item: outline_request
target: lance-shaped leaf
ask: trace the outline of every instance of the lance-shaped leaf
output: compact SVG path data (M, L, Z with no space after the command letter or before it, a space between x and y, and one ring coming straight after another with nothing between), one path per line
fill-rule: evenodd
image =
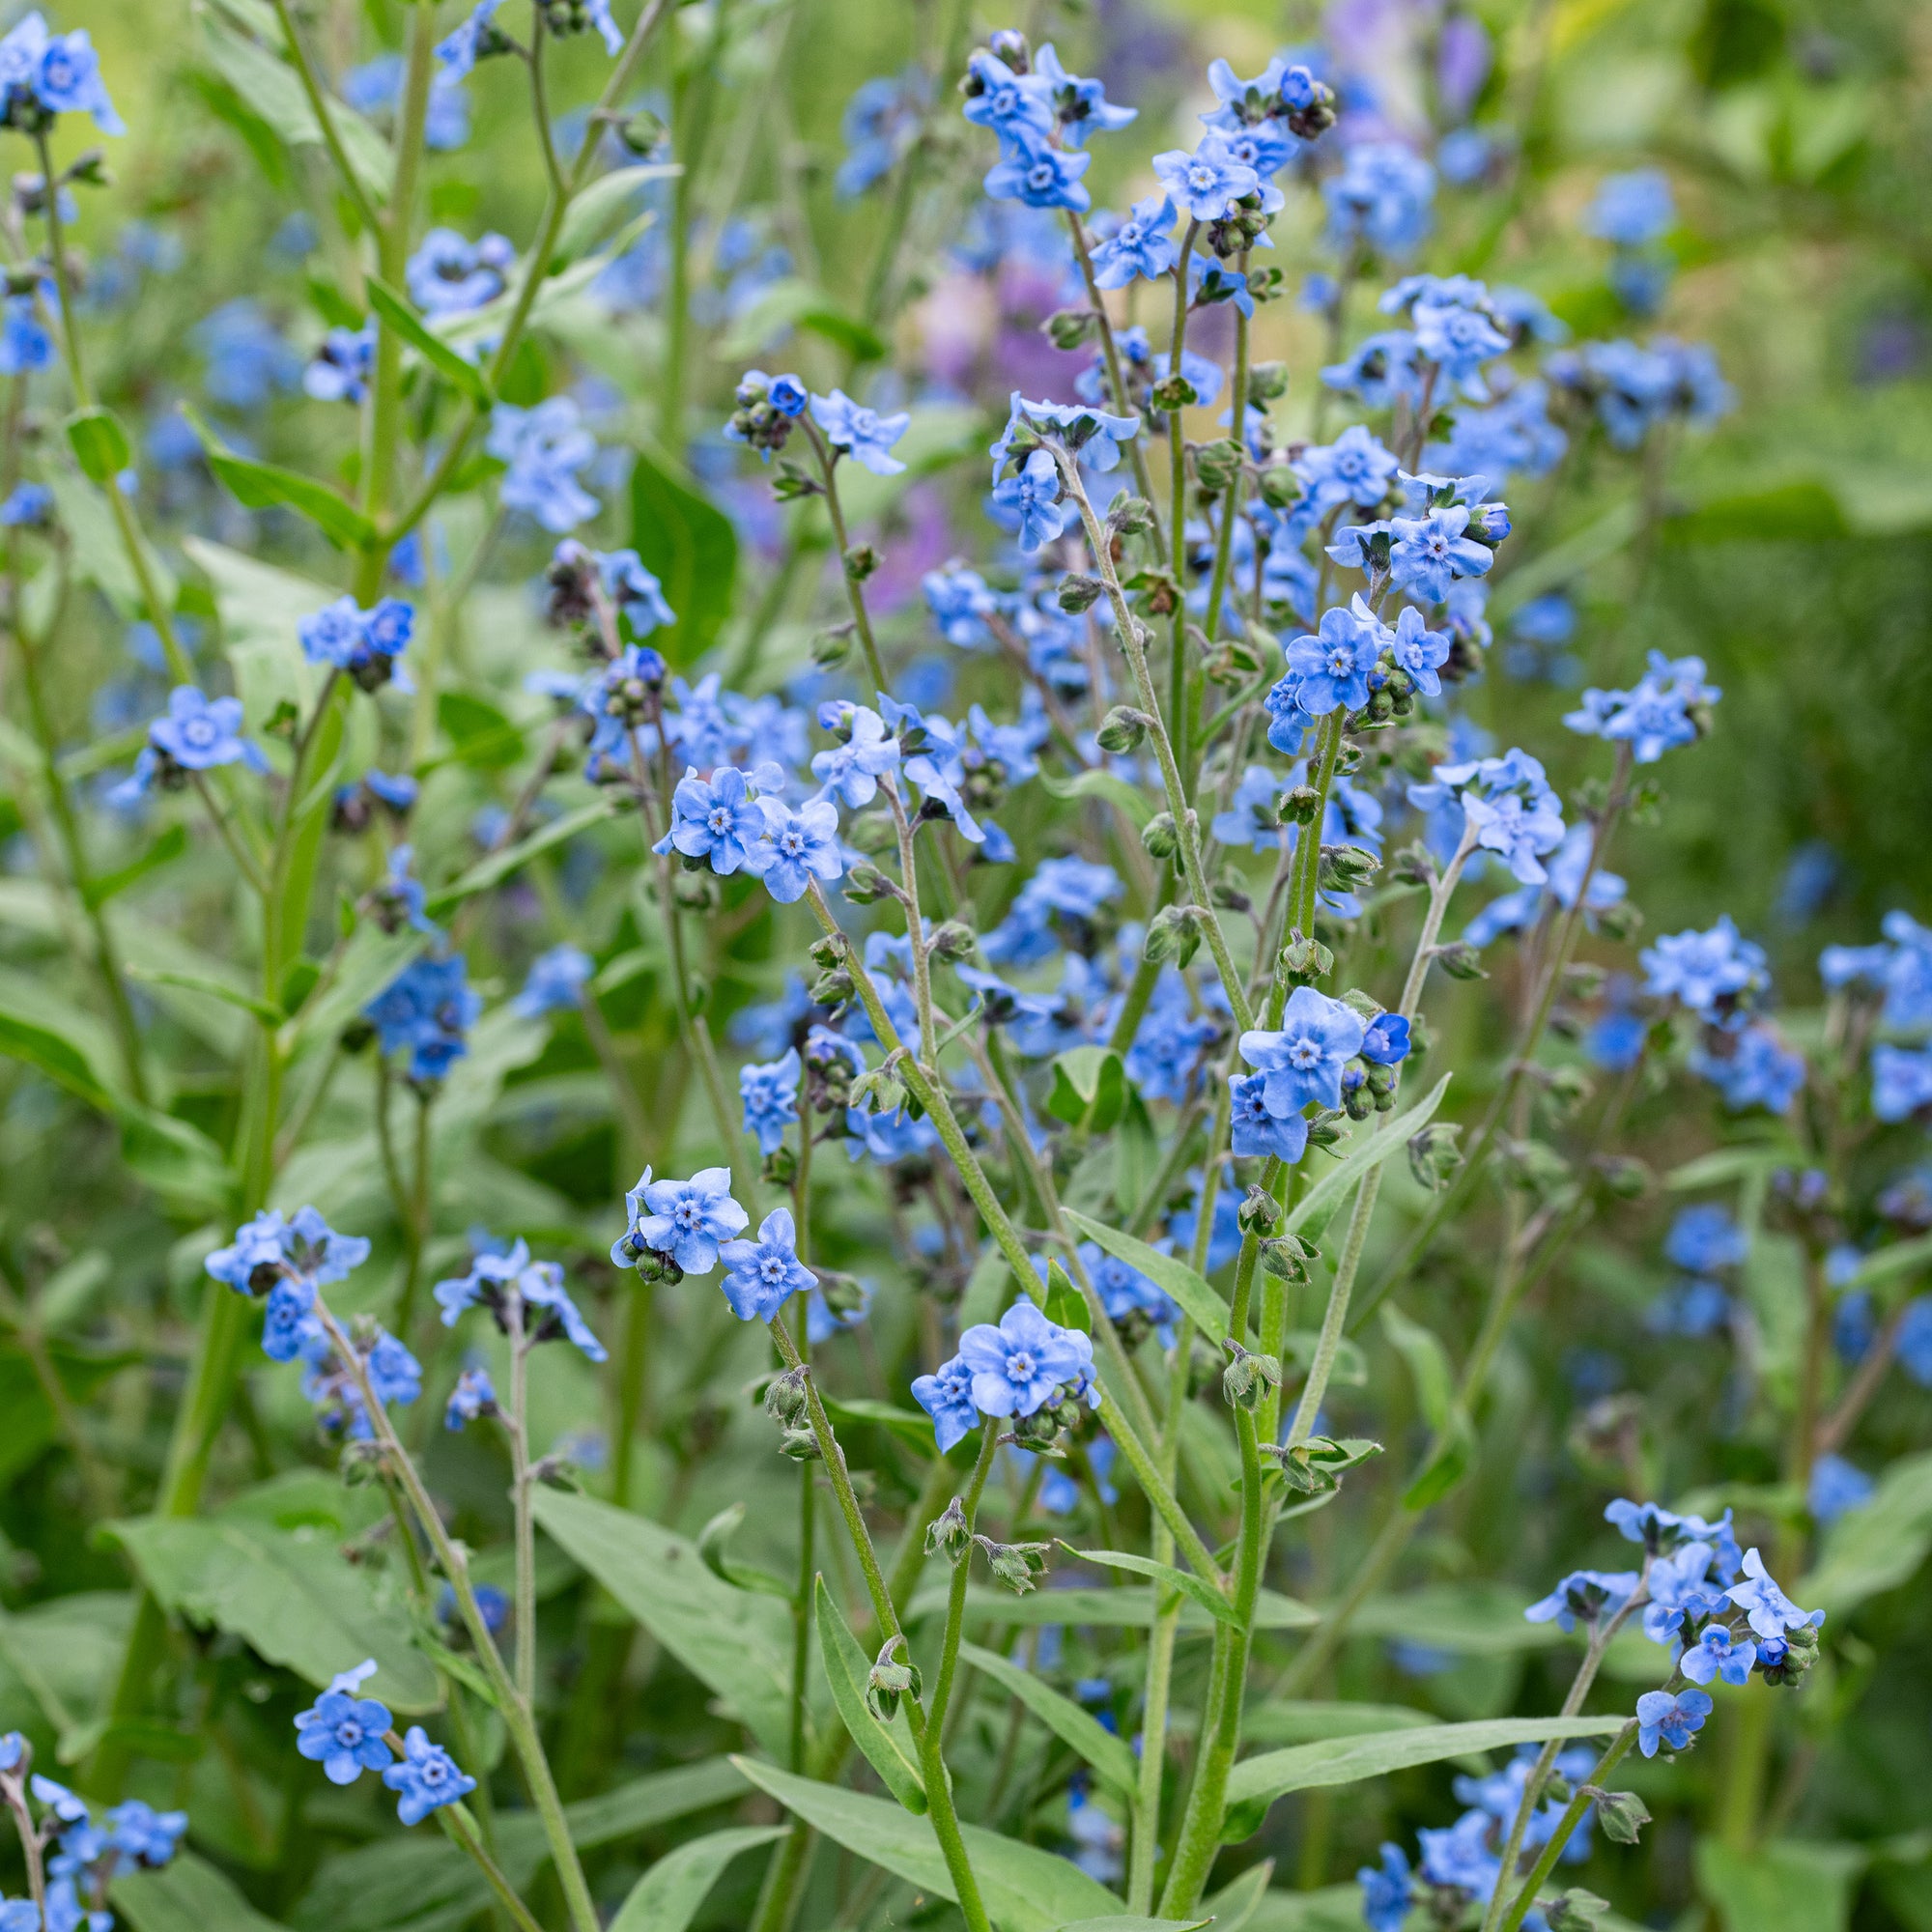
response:
M1150 1278L1181 1308L1204 1335L1216 1340L1227 1334L1230 1313L1228 1305L1203 1275L1176 1257L1164 1254L1123 1231L1071 1209L1065 1209L1065 1219L1106 1252Z
M1054 1690L1030 1671L996 1653L969 1642L961 1645L960 1656L1009 1692L1117 1789L1131 1796L1137 1781L1136 1759L1125 1742L1103 1727L1088 1711Z
M432 331L405 296L372 273L364 276L364 284L371 309L439 375L470 399L480 409L490 409L494 399L481 370Z
M1148 1577L1176 1591L1221 1621L1235 1625L1238 1620L1236 1608L1226 1596L1206 1580L1179 1568L1133 1553L1110 1550L1080 1550L1061 1540L1061 1546L1078 1560Z
M685 1932L724 1869L742 1854L784 1835L784 1828L777 1826L730 1827L684 1843L653 1864L632 1889L610 1926L609 1932Z
M1319 1236L1350 1192L1371 1169L1406 1148L1409 1139L1431 1120L1444 1097L1451 1075L1445 1072L1429 1094L1415 1105L1383 1121L1376 1131L1351 1143L1342 1159L1321 1175L1289 1212L1280 1232L1287 1234L1300 1233L1311 1239Z
M339 549L363 549L375 542L375 526L367 516L341 495L319 480L286 469L241 456L227 448L195 412L185 408L183 412L201 442L211 469L241 504L251 509L287 506L311 521Z
M867 1692L870 1664L828 1591L821 1574L814 1581L814 1611L821 1656L838 1714L855 1744L905 1809L919 1815L928 1809L923 1780L903 1710L896 1711L890 1724L881 1722L868 1706Z

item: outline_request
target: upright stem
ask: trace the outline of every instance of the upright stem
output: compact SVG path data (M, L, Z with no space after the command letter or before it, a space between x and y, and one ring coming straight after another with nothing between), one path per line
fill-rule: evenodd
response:
M534 1710L536 1662L535 1543L527 1413L529 1340L525 1333L524 1312L520 1297L512 1297L510 1439L512 1459L515 1555L515 1662L517 1689L526 1707Z
M885 694L885 680L862 585L847 564L849 540L837 482L838 453L827 444L820 430L809 414L801 419L816 455L840 569L854 624L863 648L875 704Z
M1102 292L1096 282L1089 239L1078 212L1066 210L1066 219L1075 256L1080 266L1092 311L1094 315L1115 411L1123 415L1138 415L1119 355L1119 348ZM1166 547L1143 440L1136 436L1128 446L1139 494L1147 500L1155 520L1150 535L1156 552Z
M1169 533L1171 570L1178 597L1171 622L1168 726L1179 749L1177 768L1183 772L1188 768L1188 741L1186 656L1185 441L1182 433L1183 410L1178 407L1167 414L1170 466ZM1189 303L1187 271L1200 228L1199 220L1190 219L1174 268L1175 297L1169 354L1169 381L1180 381ZM1144 696L1149 711L1156 707Z
M1505 1915L1498 1932L1518 1932L1533 1904L1542 1886L1555 1866L1576 1829L1592 1802L1580 1786L1557 1822L1542 1853ZM1634 1717L1626 1723L1593 1768L1584 1783L1598 1788L1637 1739L1639 1725Z

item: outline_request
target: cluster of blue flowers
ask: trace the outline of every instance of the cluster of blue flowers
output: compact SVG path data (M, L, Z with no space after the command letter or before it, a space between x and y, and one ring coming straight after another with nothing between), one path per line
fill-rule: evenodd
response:
M957 1444L985 1419L1011 1422L1016 1439L1037 1445L1050 1443L1063 1429L1077 1423L1081 1401L1097 1409L1101 1398L1094 1378L1094 1347L1088 1334L1050 1321L1024 1293L1008 1308L998 1324L980 1323L960 1335L958 1352L935 1371L913 1380L912 1395L933 1420L937 1444L943 1454Z
M397 1795L398 1817L404 1826L417 1825L439 1808L457 1803L476 1787L476 1779L462 1771L444 1748L432 1743L421 1726L412 1725L403 1738L400 1755L392 1746L393 1722L388 1709L376 1699L359 1696L360 1688L379 1668L372 1659L338 1674L313 1705L297 1716L298 1749L302 1757L322 1764L325 1776L337 1786L355 1783L364 1770L379 1772L383 1784Z

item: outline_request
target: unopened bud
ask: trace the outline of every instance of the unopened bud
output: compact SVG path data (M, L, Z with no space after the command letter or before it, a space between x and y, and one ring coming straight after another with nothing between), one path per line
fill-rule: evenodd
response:
M1106 523L1110 533L1132 534L1145 531L1154 526L1154 512L1151 501L1122 491L1115 498L1108 508Z
M1141 840L1146 850L1156 859L1172 859L1178 850L1179 841L1175 820L1171 812L1161 811L1151 817L1141 830Z
M848 624L818 632L811 640L810 650L812 661L818 668L828 669L834 668L844 663L852 648L853 627Z
M921 1674L912 1662L898 1662L893 1654L906 1643L902 1634L895 1634L885 1645L868 1674L867 1695L867 1708L883 1722L890 1722L897 1711L901 1698L908 1694L916 1700L922 1695Z
M1456 941L1434 948L1434 959L1453 978L1464 980L1482 980L1489 977L1476 948L1463 941Z
M800 1366L792 1368L774 1378L765 1391L764 1406L768 1415L782 1427L798 1426L809 1411L806 1368Z
M972 927L963 922L952 919L942 923L931 933L928 944L932 955L942 960L952 961L969 956L975 945L975 934Z
M854 582L863 582L875 573L883 561L881 554L869 543L857 543L848 548L844 554L843 563L846 576Z
M897 896L897 890L892 880L877 867L867 862L860 862L847 872L842 889L844 898L855 904L869 904L890 896Z
M1198 392L1183 375L1174 374L1155 384L1151 390L1150 400L1154 408L1167 413L1176 413L1198 400Z
M1289 462L1267 464L1259 472L1257 487L1261 498L1268 507L1277 511L1285 510L1300 499L1303 490L1301 482Z
M1090 609L1105 593L1105 585L1099 578L1078 572L1070 572L1061 581L1056 597L1060 608L1068 614L1078 614Z
M1581 1791L1594 1802L1598 1821L1605 1836L1617 1843L1632 1844L1638 1842L1641 1828L1652 1820L1646 1804L1635 1793L1628 1791L1610 1792L1598 1787L1585 1785Z
M1241 445L1230 438L1201 445L1194 453L1196 473L1203 490L1220 495L1230 489L1240 472L1243 457Z
M928 1526L925 1538L925 1550L928 1555L943 1552L955 1568L971 1547L971 1535L960 1500L954 1496L940 1516Z
M1096 733L1096 741L1102 750L1115 754L1131 753L1143 741L1150 726L1146 714L1123 705L1116 705L1108 712Z
M788 1187L795 1177L798 1163L797 1153L787 1145L781 1144L770 1153L764 1156L761 1167L762 1178L767 1184L777 1187Z
M1283 979L1292 986L1311 985L1329 975L1334 963L1332 952L1319 941L1295 931L1279 955L1278 965Z
M1238 1210L1237 1221L1243 1234L1268 1235L1278 1226L1282 1218L1281 1206L1268 1191L1259 1185L1251 1185Z
M810 988L810 997L811 1005L830 1008L844 1005L852 999L855 989L853 977L841 968L823 973Z
M1075 352L1097 333L1099 317L1091 308L1071 308L1055 311L1041 326L1042 331L1057 349L1063 352Z
M1149 924L1144 945L1144 954L1152 963L1171 961L1183 969L1192 959L1201 940L1201 922L1196 908L1169 906L1158 911Z
M1035 1578L1045 1572L1050 1546L1043 1543L998 1544L983 1536L974 1538L986 1557L995 1579L1017 1595L1028 1594L1037 1587Z
M1321 807L1321 792L1315 787L1306 783L1293 786L1281 794L1277 803L1277 813L1282 823L1305 826L1313 823Z
M1281 1384L1281 1368L1277 1358L1249 1352L1231 1339L1223 1342L1232 1358L1223 1372L1222 1384L1224 1397L1231 1406L1250 1412L1260 1407L1269 1392Z
M1251 405L1262 407L1285 394L1289 385L1290 374L1288 363L1280 361L1261 361L1251 365L1248 375L1248 400Z

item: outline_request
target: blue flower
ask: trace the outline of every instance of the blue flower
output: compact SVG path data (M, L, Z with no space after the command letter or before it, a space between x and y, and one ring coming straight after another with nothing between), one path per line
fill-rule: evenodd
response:
M535 1017L553 1010L578 1007L595 968L589 955L575 946L564 943L540 954L533 962L523 989L511 1004L512 1010L523 1017Z
M636 551L627 549L612 553L591 553L605 592L627 621L634 636L640 638L676 623L676 615L665 597L660 580L643 566Z
M1807 1508L1820 1525L1828 1525L1869 1502L1876 1486L1871 1477L1845 1459L1833 1453L1819 1457L1813 1467L1807 1490Z
M850 98L841 117L841 132L848 151L835 175L835 190L841 199L854 198L888 174L918 138L930 94L930 82L922 68L912 64L897 76L878 75L862 83Z
M457 28L436 45L435 57L441 70L438 78L442 85L451 84L468 76L480 54L489 44L492 37L491 20L502 0L480 0Z
M1492 568L1494 552L1465 535L1471 513L1460 504L1434 508L1422 519L1395 518L1391 523L1390 571L1396 586L1414 591L1431 602L1443 602L1455 578L1482 576Z
M412 1725L404 1737L405 1757L383 1771L383 1783L399 1794L398 1814L403 1825L413 1826L442 1806L458 1802L476 1787L476 1779L463 1773L443 1748L431 1743L420 1726Z
M445 1428L450 1431L460 1431L468 1424L497 1411L497 1399L492 1380L486 1367L469 1366L462 1371L448 1400L445 1411Z
M1714 1552L1710 1545L1691 1541L1673 1553L1654 1560L1646 1583L1650 1600L1643 1610L1643 1632L1652 1641L1666 1645L1689 1621L1695 1623L1723 1609L1724 1594L1707 1582L1706 1577Z
M262 1210L238 1230L233 1244L210 1254L205 1264L208 1274L241 1293L256 1295L268 1294L283 1280L300 1281L310 1290L343 1280L367 1259L371 1247L367 1239L335 1234L313 1207L303 1207L287 1222L277 1210Z
M1035 553L1059 536L1074 510L1071 503L1063 501L1059 469L1052 456L1044 449L1034 449L1018 472L994 484L991 500L1007 526L1015 528L1019 547L1024 553Z
M1347 428L1332 444L1309 446L1293 463L1294 472L1303 484L1315 512L1320 514L1345 502L1370 509L1382 501L1400 467L1397 457L1359 424Z
M1673 1221L1664 1244L1664 1255L1677 1265L1692 1272L1710 1272L1743 1264L1748 1253L1748 1237L1721 1207L1705 1203L1680 1211Z
M466 963L459 953L443 960L427 956L412 962L362 1012L378 1027L381 1051L385 1055L407 1050L410 1055L409 1078L422 1083L442 1078L451 1064L468 1053L467 1034L481 1012L481 998L468 985Z
M353 597L346 595L298 622L298 637L304 654L311 662L325 663L350 675L364 691L374 691L396 676L394 660L406 649L413 627L413 608L405 601L384 597L369 610L358 609ZM407 682L397 677L398 688L408 690Z
M768 824L750 776L728 764L715 771L708 782L690 768L673 791L671 827L652 849L661 854L673 850L688 857L708 859L712 871L725 876L742 869L762 870L761 851Z
M1322 195L1328 211L1328 239L1331 245L1345 252L1359 242L1383 254L1400 255L1412 250L1428 231L1435 187L1434 171L1426 161L1392 141L1355 144L1347 151L1342 170L1322 183Z
M1482 364L1508 352L1511 342L1482 308L1458 301L1434 301L1418 300L1411 313L1419 355L1437 365L1443 379L1463 385L1478 401L1489 399L1479 374Z
M384 1771L394 1759L384 1736L393 1722L388 1709L378 1701L355 1696L349 1690L332 1688L319 1697L314 1705L297 1716L298 1750L302 1757L322 1763L326 1777L336 1785L353 1784L364 1770Z
M314 399L358 405L366 398L368 378L374 363L377 331L371 324L356 330L338 326L329 328L302 374L302 387Z
M970 1328L961 1336L958 1358L970 1375L973 1404L980 1413L991 1417L1031 1416L1070 1385L1083 1385L1092 1378L1093 1345L1086 1335L1051 1322L1024 1294L1008 1309L997 1326L981 1323Z
M635 1216L632 1238L637 1245L668 1254L685 1274L707 1274L717 1264L721 1243L739 1235L749 1224L749 1213L730 1195L731 1177L728 1168L717 1167L700 1171L689 1180L645 1181L639 1190L649 1214Z
M206 386L213 400L238 410L250 411L263 407L275 392L293 389L298 385L303 362L255 299L242 297L219 306L196 327L192 337L207 358Z
M28 482L16 484L0 504L0 527L44 527L50 523L54 502L51 491L43 485Z
M740 1321L772 1321L789 1294L813 1290L818 1278L798 1260L794 1218L787 1208L776 1208L760 1224L757 1240L736 1239L725 1241L719 1250L726 1269L722 1286L728 1304Z
M1354 712L1368 702L1370 679L1381 650L1383 629L1358 596L1350 607L1332 606L1322 616L1317 634L1296 636L1285 648L1293 705L1299 712L1314 717L1324 716L1339 708Z
M1362 1889L1362 1917L1371 1932L1400 1932L1408 1915L1413 1896L1410 1868L1401 1847L1385 1840L1380 1847L1381 1865L1361 1867L1356 1874Z
M421 1369L415 1357L397 1338L385 1331L379 1331L366 1358L366 1369L372 1393L379 1404L404 1406L412 1404L420 1396Z
M1823 1609L1806 1612L1793 1604L1767 1573L1759 1551L1754 1548L1746 1551L1741 1562L1745 1580L1731 1586L1726 1593L1731 1601L1746 1611L1748 1625L1759 1637L1781 1639L1789 1633L1808 1627L1821 1628L1827 1617Z
M956 1355L932 1374L920 1376L910 1384L913 1397L933 1420L937 1449L942 1455L950 1451L979 1424L979 1414L973 1400L973 1375L961 1356Z
M1639 1580L1638 1572L1605 1573L1578 1570L1563 1577L1548 1596L1525 1608L1524 1619L1537 1624L1554 1621L1566 1634L1574 1632L1578 1622L1593 1626L1615 1616L1634 1596Z
M1325 386L1352 395L1370 409L1389 409L1399 400L1413 404L1419 400L1422 380L1418 362L1418 345L1413 331L1401 329L1374 332L1358 344L1347 361L1322 367L1320 373Z
M1282 781L1272 770L1257 764L1246 767L1228 808L1213 818L1210 829L1214 840L1227 847L1246 846L1256 850L1279 850L1284 829L1276 819L1276 802L1282 790Z
M1648 168L1605 177L1581 222L1585 232L1621 248L1637 249L1662 239L1675 222L1675 208L1668 177L1660 169Z
M147 1868L157 1868L170 1863L187 1828L188 1818L185 1811L156 1812L147 1803L137 1800L127 1800L102 1814L114 1851Z
M1193 153L1179 149L1154 156L1151 169L1169 197L1191 220L1211 222L1228 216L1236 201L1261 192L1263 183L1254 169L1235 157L1221 129L1208 128Z
M812 878L830 882L843 875L844 860L838 841L837 807L821 797L794 809L771 798L759 801L766 822L766 843L758 850L755 866L773 898L781 903L793 903L805 895Z
M1096 78L1085 78L1066 73L1051 42L1039 46L1033 58L1033 76L1046 97L1066 141L1081 148L1092 131L1116 131L1135 121L1139 109L1113 104L1105 99L1104 82Z
M1909 1119L1932 1104L1932 1049L1912 1050L1882 1042L1873 1048L1871 1059L1873 1114L1882 1122L1893 1122Z
M1177 255L1173 235L1178 213L1170 197L1164 195L1146 198L1132 205L1129 215L1092 249L1095 285L1104 290L1122 289L1138 277L1155 281L1172 269Z
M439 227L429 230L406 266L407 289L412 299L426 316L457 315L479 308L502 293L517 257L513 244L501 234L490 233L474 243L451 229Z
M1655 998L1677 1000L1685 1009L1707 1019L1720 1021L1748 1007L1769 988L1768 961L1762 946L1742 938L1729 915L1724 913L1709 930L1690 929L1662 937L1640 952L1639 961L1646 974L1645 992Z
M54 355L53 339L40 322L32 296L8 298L0 309L0 375L17 376L51 365Z
M1638 1747L1646 1757L1655 1756L1661 1742L1673 1750L1686 1749L1714 1708L1712 1697L1700 1690L1690 1688L1672 1694L1662 1691L1644 1692L1637 1701L1636 1714L1639 1720Z
M821 782L820 798L834 799L854 810L869 805L877 794L879 779L896 772L901 754L898 739L890 735L880 715L868 707L841 702L836 709L837 727L843 739L829 750L814 754L810 770ZM820 723L827 722L823 709Z
M1229 1077L1231 1103L1231 1148L1237 1157L1269 1155L1288 1163L1297 1162L1306 1149L1308 1122L1298 1110L1280 1113L1271 1111L1267 1103L1267 1074L1259 1072Z
M64 36L50 34L38 11L28 14L0 43L0 87L8 98L8 109L16 91L29 93L39 108L50 115L66 112L87 112L104 134L123 135L127 131L107 94L87 31L75 29Z
M1367 1023L1360 1054L1363 1059L1375 1065L1395 1065L1406 1057L1411 1048L1411 1029L1409 1020L1402 1014L1384 1011Z
M553 1261L532 1262L526 1242L520 1239L506 1252L478 1251L468 1275L439 1282L433 1292L445 1326L453 1326L467 1309L479 1303L490 1310L504 1332L510 1332L513 1294L518 1305L516 1326L536 1343L564 1335L593 1363L607 1360L608 1350L583 1321L564 1286L562 1266Z
M223 696L210 700L194 686L182 685L171 691L166 713L148 725L148 744L138 756L133 774L108 794L113 802L126 803L145 792L154 781L169 786L186 783L186 775L240 762L262 774L270 769L261 751L242 736L242 706L239 697Z
M1690 1277L1660 1293L1645 1313L1645 1325L1652 1333L1680 1335L1693 1340L1716 1333L1729 1322L1731 1312L1730 1298L1719 1283L1700 1277Z
M1230 302L1245 317L1252 319L1255 304L1245 273L1194 253L1189 259L1190 306L1198 309Z
M1429 696L1440 696L1439 670L1452 654L1452 640L1446 632L1430 630L1420 611L1410 604L1403 606L1388 650L1397 668L1405 672L1416 689Z
M1285 1116L1311 1102L1330 1109L1341 1106L1341 1076L1344 1064L1360 1051L1366 1035L1362 1020L1350 1007L1305 986L1295 988L1286 1006L1280 1031L1252 1031L1242 1034L1238 1046L1244 1060L1266 1076L1264 1091L1269 1111Z
M969 57L964 89L966 99L962 112L968 121L995 131L1008 145L1016 145L1030 138L1041 145L1056 126L1056 115L1045 85L1037 74L1017 71L988 49L978 49Z
M1091 205L1092 196L1080 180L1093 161L1090 154L1051 147L1024 132L1009 143L1000 160L985 175L982 186L992 200L1015 200L1031 208L1086 211Z
M1724 1624L1714 1621L1705 1627L1696 1645L1686 1650L1678 1661L1678 1669L1692 1683L1703 1687L1717 1678L1734 1686L1746 1685L1757 1658L1757 1647L1750 1639L1739 1636Z
M797 1093L801 1072L801 1059L795 1046L781 1059L765 1065L748 1064L740 1067L739 1088L743 1106L744 1131L753 1136L762 1155L772 1154L782 1143L786 1127L798 1120Z
M1693 742L1707 725L1709 708L1722 696L1719 688L1705 684L1703 660L1691 656L1673 662L1654 650L1649 655L1649 668L1637 686L1626 691L1584 690L1580 709L1565 715L1564 724L1575 731L1631 745L1635 763L1656 762L1665 751Z
M500 495L503 507L529 515L546 529L559 536L598 513L599 503L579 484L576 474L597 455L597 443L582 424L578 404L569 396L556 396L526 410L499 402L493 410L485 451L507 465Z
M908 412L882 417L870 409L858 404L837 387L827 396L812 395L810 400L810 412L832 448L844 452L874 475L886 476L900 473L907 467L890 454L891 448L903 435L911 420Z

